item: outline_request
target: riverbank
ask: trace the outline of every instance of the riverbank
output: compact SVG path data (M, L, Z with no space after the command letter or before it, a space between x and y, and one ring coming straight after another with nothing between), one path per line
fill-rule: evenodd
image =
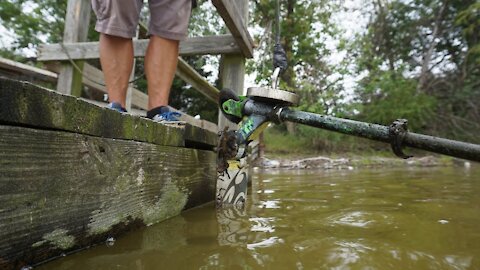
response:
M420 157L415 157L408 159L402 159L393 157L375 156L330 156L314 156L306 157L290 156L278 157L266 155L266 157L262 158L257 162L257 166L261 168L303 169L341 169L352 170L356 168L403 167L422 167L455 166L469 168L475 165L474 162L443 156L435 156L431 155Z

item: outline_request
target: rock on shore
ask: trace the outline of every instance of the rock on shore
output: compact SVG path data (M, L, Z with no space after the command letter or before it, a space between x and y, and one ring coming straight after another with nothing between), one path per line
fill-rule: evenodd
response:
M460 165L468 168L471 164L467 161L457 159L434 156L414 157L415 158L406 159L382 157L364 157L342 158L332 158L321 156L313 157L298 159L275 159L261 158L256 165L261 168L273 168L296 169L344 169L351 170L355 168L369 167L398 166L412 166L421 167L444 166Z

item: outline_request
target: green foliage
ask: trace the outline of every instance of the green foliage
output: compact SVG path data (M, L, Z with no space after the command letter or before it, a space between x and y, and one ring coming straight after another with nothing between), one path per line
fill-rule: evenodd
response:
M342 88L341 81L345 72L343 65L336 65L329 63L328 56L333 52L326 45L326 40L339 40L341 32L332 19L332 14L338 10L340 6L336 1L326 1L286 0L281 2L281 42L286 52L289 66L281 78L280 88L296 92L301 97L302 107L314 112L334 114L340 105ZM255 37L259 41L258 56L254 62L250 62L248 66L249 72L257 72L256 82L260 84L270 84L270 77L273 71L272 62L272 57L274 42L273 24L275 19L275 1L271 0L255 1L253 23L263 27L264 32Z
M370 14L371 18L366 31L355 38L352 49L356 64L355 74L361 74L362 78L357 85L356 90L359 113L357 117L363 120L386 124L397 118L407 118L411 127L419 132L426 132L458 139L475 141L480 127L480 117L478 103L472 100L479 100L480 73L479 64L479 31L480 21L478 1L472 0L461 1L429 0L403 1L397 0L389 1L371 1L374 7Z
M280 129L276 127L269 127L264 132L264 140L266 143L266 150L268 153L281 154L314 154L315 150L307 145L311 142L302 136L297 136L286 133Z
M306 126L299 126L296 135L288 134L281 126L275 126L266 129L264 133L264 140L266 143L266 152L272 154L279 155L318 155L344 153L356 153L354 152L371 153L375 152L378 156L378 150L385 152L389 150L388 146L363 139Z
M405 78L403 76L386 71L380 73L375 77L370 77L368 82L362 85L361 90L360 97L364 97L361 101L360 114L356 117L364 121L387 125L399 118L409 119L409 126L414 130L421 130L428 126L429 121L434 117L434 112L436 104L436 98L417 91L417 80Z
M8 0L0 2L0 21L3 26L15 34L15 38L11 48L0 48L3 52L2 55L11 58L22 54L21 50L26 48L35 50L40 43L57 43L61 41L63 37L64 21L67 4L67 0L49 0L39 1L17 0ZM89 40L98 40L98 35L92 28L89 32ZM95 19L92 14L90 23L93 25Z
M49 0L37 2L22 0L10 0L4 1L0 5L0 18L3 26L8 29L12 30L16 34L17 38L14 44L14 49L23 48L33 48L42 42L42 38L49 42L57 42L62 37L66 5L66 1Z
M468 52L468 55L471 60L473 65L480 65L480 41L479 43L480 35L480 2L472 4L465 9L459 12L455 20L455 24L461 27L463 36L467 41L470 44Z

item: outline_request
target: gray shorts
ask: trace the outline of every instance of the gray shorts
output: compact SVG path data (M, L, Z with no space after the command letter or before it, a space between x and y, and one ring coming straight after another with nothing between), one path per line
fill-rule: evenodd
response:
M135 36L139 20L139 15L143 5L143 0L92 0L92 7L97 19L95 30L101 33L127 38L131 38ZM186 36L191 10L192 0L149 0L150 19L149 28L149 34L173 40L183 40Z

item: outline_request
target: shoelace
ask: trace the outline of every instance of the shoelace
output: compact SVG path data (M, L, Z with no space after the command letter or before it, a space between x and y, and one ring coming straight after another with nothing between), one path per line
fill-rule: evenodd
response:
M162 120L169 121L179 121L178 118L179 116L180 118L181 114L177 112L165 112L163 113L158 115L154 118L158 118L157 117Z

